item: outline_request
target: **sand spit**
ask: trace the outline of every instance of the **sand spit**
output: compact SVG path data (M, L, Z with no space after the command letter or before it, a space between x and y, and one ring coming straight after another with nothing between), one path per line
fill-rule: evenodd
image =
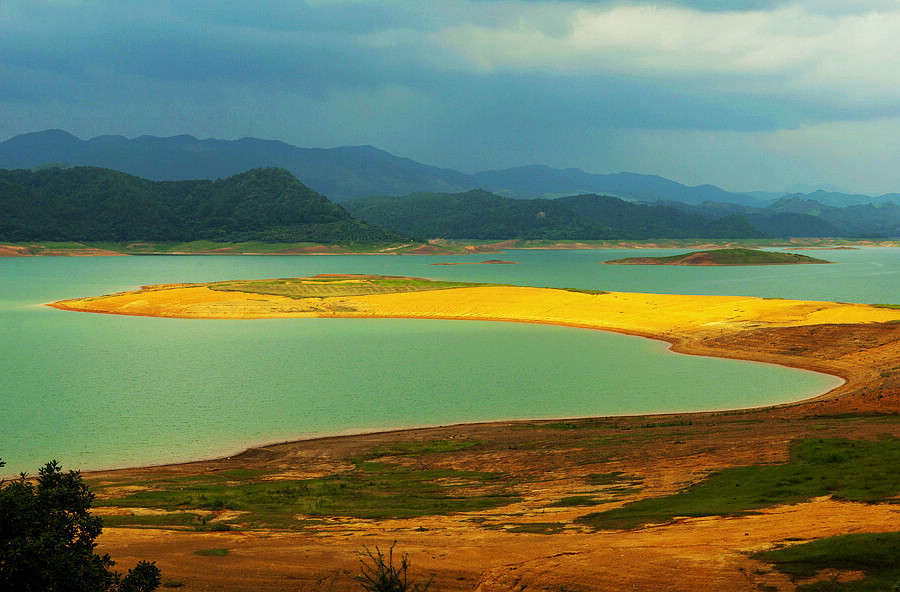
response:
M900 310L861 304L726 296L697 296L616 292L592 293L555 289L511 286L481 286L370 295L303 298L235 291L214 290L202 284L149 285L138 291L56 302L49 305L64 310L112 314L177 318L242 319L313 317L350 318L407 318L502 321L554 324L619 332L672 342L675 352L769 362L833 374L848 381L830 394L844 394L874 380L891 376L900 351L894 338L900 325ZM841 344L839 335L876 333L878 346L837 352L832 350ZM824 352L815 334L828 335L829 351ZM788 339L793 345L782 347L774 345Z

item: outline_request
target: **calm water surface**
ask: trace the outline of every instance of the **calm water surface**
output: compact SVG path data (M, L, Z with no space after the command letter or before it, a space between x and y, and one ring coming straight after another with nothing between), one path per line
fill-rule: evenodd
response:
M501 256L520 265L428 266L457 258L376 256L48 258L0 259L0 324L5 352L0 359L0 401L5 415L0 430L0 457L8 462L5 472L32 471L51 458L82 469L176 461L237 452L248 445L329 433L507 418L554 417L730 408L794 400L827 390L839 382L831 377L761 364L675 355L659 342L594 331L504 323L412 320L307 319L228 321L138 318L64 312L41 306L48 301L130 289L149 283L294 276L333 272L389 274L534 285L652 292L776 296L807 299L894 303L900 293L900 250L870 249L859 251L824 251L818 254L840 265L732 268L617 267L597 265L599 261L631 255L629 251L511 251Z

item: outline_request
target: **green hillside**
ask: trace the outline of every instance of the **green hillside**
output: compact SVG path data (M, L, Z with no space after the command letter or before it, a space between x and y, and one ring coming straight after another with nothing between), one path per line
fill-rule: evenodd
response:
M254 169L226 179L156 182L108 169L89 167L74 167L37 170L0 170L0 240L12 242L31 241L194 241L295 243L300 242L335 243L398 242L409 238L359 222L343 208L305 186L285 170L276 168Z
M507 198L482 190L475 190L463 193L416 193L404 196L373 196L350 201L343 204L352 214L371 224L396 231L429 238L563 240L637 240L653 238L764 238L764 234L753 228L744 217L732 215L717 219L700 215L684 213L672 207L631 203L614 197L589 194L549 200L545 199L521 200Z

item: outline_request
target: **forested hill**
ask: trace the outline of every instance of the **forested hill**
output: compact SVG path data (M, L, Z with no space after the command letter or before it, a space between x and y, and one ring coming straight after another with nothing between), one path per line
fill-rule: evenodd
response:
M49 168L37 171L19 170L0 170L0 240L13 242L20 241L177 241L210 240L228 242L254 241L273 242L359 243L405 241L408 237L368 225L354 218L343 208L305 186L286 170L275 168L254 169L225 179L157 182L108 169L89 167Z
M729 215L716 218L682 212L672 207L629 203L614 197L594 195L584 195L555 199L514 200L481 190L474 190L464 193L418 193L397 197L372 196L343 203L352 214L369 223L396 231L431 238L495 239L510 238L559 240L599 240L663 238L761 238L765 236L740 215Z

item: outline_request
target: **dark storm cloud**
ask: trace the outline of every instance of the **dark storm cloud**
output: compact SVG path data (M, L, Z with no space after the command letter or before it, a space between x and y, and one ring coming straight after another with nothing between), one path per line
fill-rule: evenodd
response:
M130 0L4 0L0 5L0 136L57 126L83 136L104 133L192 134L202 136L256 135L301 144L372 143L407 156L449 166L540 161L562 164L569 157L590 169L590 151L598 153L594 170L604 171L610 141L643 159L626 168L653 168L652 152L632 145L635 137L703 137L711 143L745 142L748 150L774 144L790 154L805 152L820 159L824 139L857 132L856 150L874 129L894 130L893 125L854 127L856 122L891 120L900 116L900 78L894 61L900 49L895 33L900 17L895 1L871 0L849 3L836 0L685 0L588 2L456 0L438 2L351 0L174 1L141 3ZM737 143L716 159L740 151ZM859 167L870 154L860 151Z

